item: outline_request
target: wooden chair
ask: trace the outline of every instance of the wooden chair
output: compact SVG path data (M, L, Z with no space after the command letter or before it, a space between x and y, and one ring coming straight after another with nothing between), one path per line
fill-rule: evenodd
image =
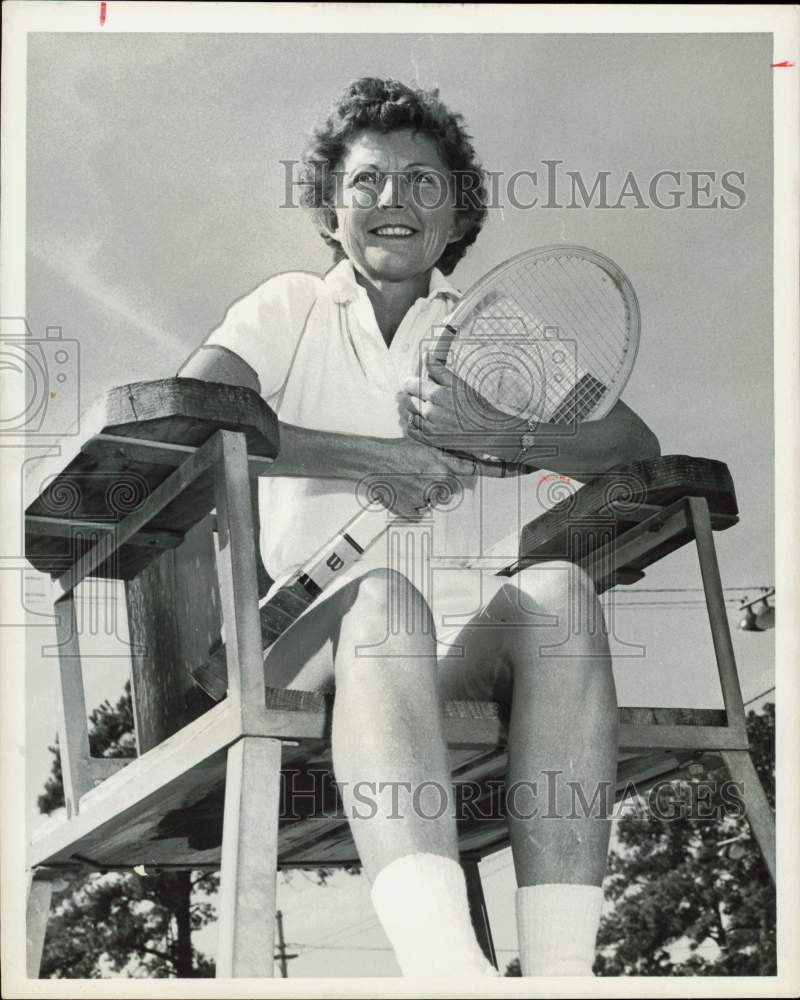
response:
M67 814L34 832L29 851L28 975L38 975L53 880L72 870L220 869L218 976L271 976L277 869L350 866L359 861L330 776L331 696L265 687L257 604L267 585L256 560L252 481L278 454L277 422L262 400L250 390L181 379L123 386L109 392L83 417L81 429L57 458L40 462L31 481L26 517L26 556L34 567L52 576L59 645L62 712L59 737ZM750 759L743 708L712 535L737 523L737 506L728 470L721 462L669 455L595 479L524 529L516 562L500 571L510 575L526 564L565 557L585 567L601 591L640 579L648 565L692 541L697 550L725 709L620 708L618 793L680 775L711 752L721 758L735 780L743 782L749 819L774 878L774 819ZM138 755L134 760L90 757L74 597L75 587L90 575L125 581L132 659L132 690ZM476 931L487 954L496 964L477 862L508 843L499 789L505 771L507 717L495 703L446 702L444 712L454 783L479 785L478 813L458 820L459 841ZM193 683L192 672L218 637L224 619L228 654L228 695L216 704Z

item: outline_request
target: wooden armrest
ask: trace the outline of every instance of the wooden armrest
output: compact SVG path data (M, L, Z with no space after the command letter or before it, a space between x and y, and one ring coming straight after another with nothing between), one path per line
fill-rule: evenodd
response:
M255 391L247 388L190 379L173 378L118 386L105 392L82 416L77 427L60 442L58 455L46 457L33 466L27 479L26 558L38 570L58 576L104 532L108 532L146 500L188 456L221 429L244 432L255 476L259 465L276 458L279 448L278 418ZM93 575L131 579L164 551L180 544L186 533L214 507L212 478L208 475L191 486L120 549L116 558Z
M615 468L595 478L524 527L520 539L518 562L502 572L509 576L524 566L553 559L567 559L577 563L587 558L596 547L607 543L610 532L617 541L643 520L685 497L701 497L707 500L713 528L722 530L738 522L738 509L733 483L727 466L719 461L682 455L669 455ZM635 582L643 576L642 567L689 540L687 534L657 552L653 558L640 559L635 566L618 565L617 583ZM661 544L654 538L654 549Z

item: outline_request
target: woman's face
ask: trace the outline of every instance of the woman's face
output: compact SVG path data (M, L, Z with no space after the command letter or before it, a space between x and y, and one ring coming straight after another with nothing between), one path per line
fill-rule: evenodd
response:
M338 168L340 183L335 210L337 228L330 233L340 244L357 271L372 282L404 282L430 272L448 244L460 238L453 202L452 176L441 158L435 142L427 135L404 129L386 133L364 131L355 136Z

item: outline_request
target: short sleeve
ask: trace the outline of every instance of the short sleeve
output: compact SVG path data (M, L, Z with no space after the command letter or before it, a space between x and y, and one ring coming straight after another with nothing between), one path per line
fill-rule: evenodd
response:
M324 284L317 276L301 272L288 272L271 278L230 306L221 324L211 332L204 343L223 347L235 353L255 371L258 377L262 396L268 400L279 392L287 379L295 352L309 316Z

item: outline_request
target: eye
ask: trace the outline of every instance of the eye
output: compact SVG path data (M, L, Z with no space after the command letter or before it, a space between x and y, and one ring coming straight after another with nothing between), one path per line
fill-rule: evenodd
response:
M357 172L352 179L352 184L356 186L373 187L378 187L380 183L380 175L378 171L366 169Z
M442 179L438 172L433 169L428 171L420 171L413 174L410 179L412 184L416 186L441 186Z

